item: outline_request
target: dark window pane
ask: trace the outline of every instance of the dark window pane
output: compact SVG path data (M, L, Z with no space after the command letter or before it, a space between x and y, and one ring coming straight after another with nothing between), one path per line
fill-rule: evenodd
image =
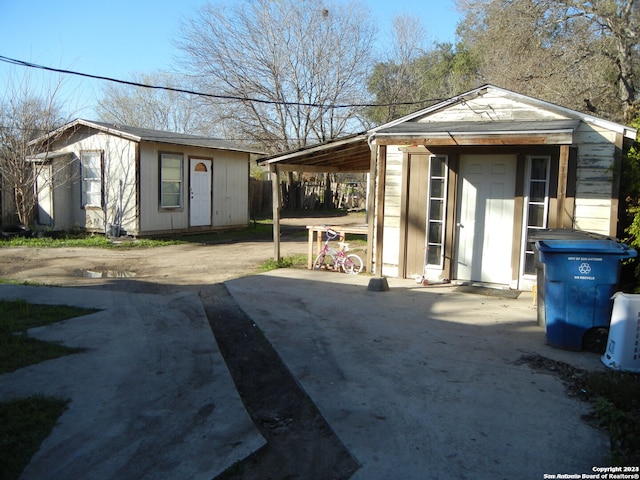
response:
M439 222L429 222L428 243L441 243L442 239L442 228L443 224Z
M533 254L531 253L526 253L525 258L525 274L530 274L532 275L536 273L535 268L535 258Z
M440 265L441 259L441 247L437 245L429 245L427 256L427 263L431 265Z
M540 203L544 202L545 196L545 188L546 184L542 182L531 182L530 187L530 201L534 202L538 202Z
M544 205L529 205L529 216L528 225L543 228L544 226Z
M443 198L444 194L444 179L432 179L431 182L431 187L430 196L432 197Z
M431 162L430 177L445 177L446 157L431 157Z
M444 203L442 200L432 199L430 201L430 205L429 220L443 220L443 209Z
M547 176L547 165L548 159L546 158L535 157L531 159L531 179L536 180L546 180Z

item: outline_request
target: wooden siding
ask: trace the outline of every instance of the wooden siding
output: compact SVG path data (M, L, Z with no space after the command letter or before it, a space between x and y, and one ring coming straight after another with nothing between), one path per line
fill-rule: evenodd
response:
M446 122L469 121L485 121L489 120L500 121L511 120L515 121L524 120L549 120L566 119L566 117L530 104L522 102L517 102L507 96L502 92L491 90L487 94L452 105L443 110L435 112L418 120L424 122Z
M140 235L146 235L154 232L163 233L174 230L183 231L189 230L189 157L206 158L213 157L212 176L212 223L213 227L240 226L249 225L249 197L248 193L249 175L248 154L239 152L219 151L201 148L149 143L143 143L141 147L140 204ZM183 190L182 207L173 209L160 209L159 204L159 156L161 152L169 152L183 155Z
M122 209L122 228L130 235L141 235L174 231L189 231L189 157L214 158L213 169L213 189L220 195L212 207L213 212L221 213L214 225L218 227L249 225L248 191L249 177L248 154L240 152L218 151L201 147L191 147L152 142L135 142L101 132L90 134L83 130L70 137L67 144L60 146L56 151L69 153L68 157L56 159L60 164L55 170L53 204L54 228L62 229L77 226L83 227L90 231L102 232L112 224L117 224L118 210ZM159 206L159 152L177 153L183 155L183 195L181 208L163 210ZM106 216L101 208L81 208L81 182L80 152L85 150L103 151L103 187Z
M601 234L615 236L615 232L610 232L610 217L612 206L611 200L583 199L576 199L574 218L574 227L579 230L583 230Z
M77 226L96 232L105 232L104 212L99 208L82 208L82 188L80 155L82 151L103 151L103 200L106 201L107 225L115 221L120 202L120 180L124 178L123 185L123 222L127 225L134 219L135 209L128 208L127 197L131 194L127 190L129 184L135 181L135 172L131 173L131 179L128 178L129 166L135 153L135 142L99 132L92 134L76 134L71 137L71 142L59 148L58 151L68 153L69 157L61 157L54 160L53 199L53 228L64 229Z
M511 137L500 153L517 153L519 157L516 186L513 243L511 251L512 287L517 288L522 279L520 264L524 199L525 161L527 155L550 155L552 162L552 175L550 179L549 228L574 228L607 235L615 235L618 204L615 175L619 170L621 142L619 134L602 124L582 118L573 135L558 141L552 135L548 139L553 146L537 147L533 141L515 141ZM462 152L482 151L488 153L483 141L473 139L474 145L461 147L462 142L445 149L429 148L430 142L443 142L437 139L411 137L402 137L400 132L398 138L387 136L377 140L380 153L386 151L385 176L379 180L384 182L382 241L384 245L381 257L382 275L401 276L415 267L407 265L413 256L405 250L408 237L407 224L411 211L412 192L415 187L403 162L403 150L413 152L415 145L426 145L429 150L444 151L449 155L450 163L448 210L446 221L445 261L444 270L440 275L451 273L451 260L455 255L456 230L455 225L455 205L458 200L458 155ZM419 122L449 122L524 121L576 120L577 118L533 102L517 101L504 92L489 90L487 94L447 106L438 111L426 112L422 118L411 120ZM527 284L520 284L520 288L526 288Z
M400 245L400 237L402 190L402 179L403 155L397 146L391 146L386 149L387 158L386 165L384 209L384 218L383 241L384 245L382 261L383 263L382 274L394 277L398 276Z
M214 156L213 171L213 226L228 226L245 225L249 223L248 187L249 179L249 165L247 155L233 152L219 152Z
M576 180L574 216L574 227L581 230L585 230L608 235L615 235L616 231L611 231L611 220L612 210L617 199L613 199L613 176L616 158L616 134L601 127L582 123L575 135L575 142L577 146L577 157Z

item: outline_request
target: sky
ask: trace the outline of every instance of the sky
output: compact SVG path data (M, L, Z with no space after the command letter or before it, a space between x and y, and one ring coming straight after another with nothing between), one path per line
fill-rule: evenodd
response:
M29 62L49 67L126 80L134 73L148 73L172 69L180 52L174 45L180 31L181 21L193 17L200 6L217 1L195 0L111 0L107 2L79 0L0 0L0 56ZM454 42L457 23L460 18L455 8L455 0L359 0L362 4L370 9L371 15L379 26L381 42L389 34L392 18L399 15L412 15L424 20L425 29L430 40L436 42ZM26 73L34 89L57 85L62 77L63 92L58 97L64 102L66 111L73 112L73 117L96 119L94 108L97 99L101 97L104 81L83 79L72 75L60 75L0 62L0 100L7 84L15 84L16 78L23 82Z

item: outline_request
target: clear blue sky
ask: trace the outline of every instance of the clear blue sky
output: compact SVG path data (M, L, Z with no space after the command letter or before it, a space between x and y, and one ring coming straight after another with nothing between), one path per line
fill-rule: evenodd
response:
M112 0L108 1L66 0L0 0L0 55L51 67L128 80L132 72L143 73L169 69L175 64L174 59L179 53L173 43L178 36L181 20L193 16L199 6L216 1L196 0ZM412 15L424 20L425 29L432 41L453 42L459 16L455 9L454 0L361 0L362 4L369 7L373 18L378 22L381 38L389 31L392 18L398 15ZM103 82L66 75L64 80L65 92L64 98L74 117L94 118L93 109L96 99L101 96ZM27 68L0 63L0 89L4 91L8 77L21 78ZM31 72L35 85L58 80L56 74Z

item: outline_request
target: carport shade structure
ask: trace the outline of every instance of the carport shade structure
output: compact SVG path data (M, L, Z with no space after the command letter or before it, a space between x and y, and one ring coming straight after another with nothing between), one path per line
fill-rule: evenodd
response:
M279 187L279 173L291 171L315 173L363 173L375 171L376 152L368 144L368 136L365 132L282 153L259 159L259 165L268 166L271 174L273 199L273 224L274 258L277 262L281 258L280 243L280 219L281 191ZM371 257L372 221L368 223L367 271L371 271ZM373 211L372 198L367 198L367 211ZM369 178L369 192L374 185L372 174Z
M614 180L598 179L586 190L582 189L580 217L576 214L576 172L605 168L614 170L611 179L618 178L620 163L616 152L624 152L636 137L637 130L628 127L490 85L485 85L367 131L259 159L259 165L268 166L272 175L274 234L274 259L280 260L280 192L278 176L279 172L369 172L367 207L368 214L366 268L377 276L383 276L383 234L385 230L385 214L399 218L399 225L388 225L393 231L393 244L388 246L390 257L399 257L397 263L389 264L389 273L396 267L398 277L409 273L406 239L410 214L416 216L410 204L420 196L415 185L424 180L419 172L411 178L412 159L429 154L451 159L455 166L462 156L486 157L490 155L507 154L516 161L518 171L524 172L526 157L544 156L549 159L550 170L549 191L544 194L549 200L548 228L579 228L582 221L592 228L610 231L615 228L618 186ZM460 201L455 186L459 173L448 164L452 189L445 199L449 213L445 220L441 273L454 275L456 248L455 210ZM521 274L520 249L523 239L521 224L513 223L513 246L505 264L513 273L508 285L519 281ZM606 198L598 203L597 226L587 222L594 209L584 202L590 195L597 199ZM513 197L522 203L525 179L522 174ZM524 225L526 213L520 213L516 218ZM393 193L393 198L388 197L387 186ZM389 212L385 212L385 203L389 204ZM387 177L395 183L387 185ZM387 162L394 170L387 171ZM411 261L417 261L417 255L413 255Z
M367 271L372 272L373 256L373 238L382 238L385 176L385 155L381 150L377 166L377 144L382 150L389 144L440 146L543 144L570 144L573 132L578 122L574 120L538 122L487 122L403 123L377 129L259 159L260 166L268 166L271 174L273 195L274 245L274 260L280 260L280 216L281 193L279 186L279 173L291 171L304 172L369 173L378 171L378 176L370 174L368 192L378 192L379 199L370 193L367 200L367 212L373 212L376 207L379 221L375 225L370 215L368 222L368 239L366 263ZM381 262L382 245L377 245L376 251ZM380 183L380 188L376 191L376 182ZM377 269L377 276L381 276L381 269ZM378 234L374 236L375 228Z

